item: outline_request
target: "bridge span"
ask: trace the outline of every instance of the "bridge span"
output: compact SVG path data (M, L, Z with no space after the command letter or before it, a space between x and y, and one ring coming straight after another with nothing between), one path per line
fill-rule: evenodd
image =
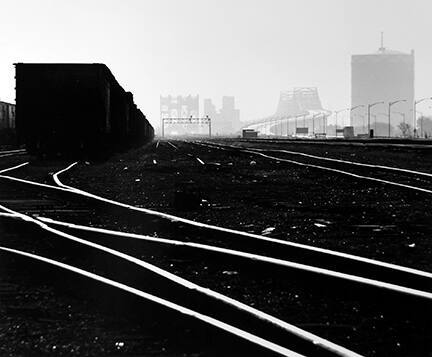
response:
M277 108L275 114L261 119L247 125L243 129L252 129L258 131L261 135L270 136L298 136L296 135L306 136L325 135L327 131L327 118L331 115L330 111L324 109L319 98L318 89L315 87L297 87L290 90L281 92Z

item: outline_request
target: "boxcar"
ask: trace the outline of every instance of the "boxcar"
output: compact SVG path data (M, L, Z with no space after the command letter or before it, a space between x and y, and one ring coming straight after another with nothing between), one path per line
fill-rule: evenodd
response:
M103 155L140 145L153 139L153 130L145 117L133 102L132 94L124 91L105 64L50 64L16 63L16 127L19 142L25 144L29 153L45 156L84 156Z
M15 118L15 105L7 102L0 101L0 147L7 146L16 146Z

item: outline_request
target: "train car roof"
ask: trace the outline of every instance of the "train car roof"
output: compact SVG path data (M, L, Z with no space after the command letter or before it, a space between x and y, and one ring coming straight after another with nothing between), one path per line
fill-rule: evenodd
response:
M107 65L103 63L65 63L55 62L51 63L43 62L39 63L31 62L28 63L18 62L13 64L16 67L26 66L33 67L48 67L52 66L59 67L90 67L88 68L95 67L102 68L105 72L111 79L114 84L119 87L126 92L123 88L119 83Z

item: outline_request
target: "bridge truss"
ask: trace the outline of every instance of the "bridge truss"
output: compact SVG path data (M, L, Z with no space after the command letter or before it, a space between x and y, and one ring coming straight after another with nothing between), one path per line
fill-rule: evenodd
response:
M189 118L183 117L172 117L162 118L162 137L166 136L165 135L165 125L183 125L181 126L188 125L207 125L208 127L208 134L210 138L211 136L211 118L207 116L205 117L199 118L187 117Z

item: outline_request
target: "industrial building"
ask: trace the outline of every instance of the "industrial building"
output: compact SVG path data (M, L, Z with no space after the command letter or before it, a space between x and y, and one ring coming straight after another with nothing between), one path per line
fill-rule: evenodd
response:
M192 95L184 96L180 95L174 96L171 95L165 96L160 95L160 111L161 129L163 125L162 120L169 118L191 118L189 117L198 118L199 116L199 95L194 96ZM207 130L198 126L182 125L177 124L173 125L169 124L165 124L165 134L170 135L178 135L199 134Z
M215 135L233 135L239 130L241 125L240 120L240 110L235 108L235 97L231 96L224 96L222 99L222 107L218 112L215 106L210 99L204 99L204 116L210 117L212 121L212 130Z
M162 117L166 117L179 118L181 117L186 118L191 116L194 117L199 117L199 95L194 96L190 95L186 96L180 96L182 95L174 96L169 95L167 96L160 96L160 112Z
M359 55L353 55L351 66L352 73L351 86L351 106L357 108L351 111L351 125L354 126L355 134L367 134L369 129L373 129L376 136L388 136L390 131L390 135L397 136L401 133L399 127L400 123L406 123L413 127L414 79L414 51L407 53L387 49L382 45L376 53ZM390 124L389 129L389 103L393 103L391 107ZM370 115L368 115L368 105L379 103L370 107Z

